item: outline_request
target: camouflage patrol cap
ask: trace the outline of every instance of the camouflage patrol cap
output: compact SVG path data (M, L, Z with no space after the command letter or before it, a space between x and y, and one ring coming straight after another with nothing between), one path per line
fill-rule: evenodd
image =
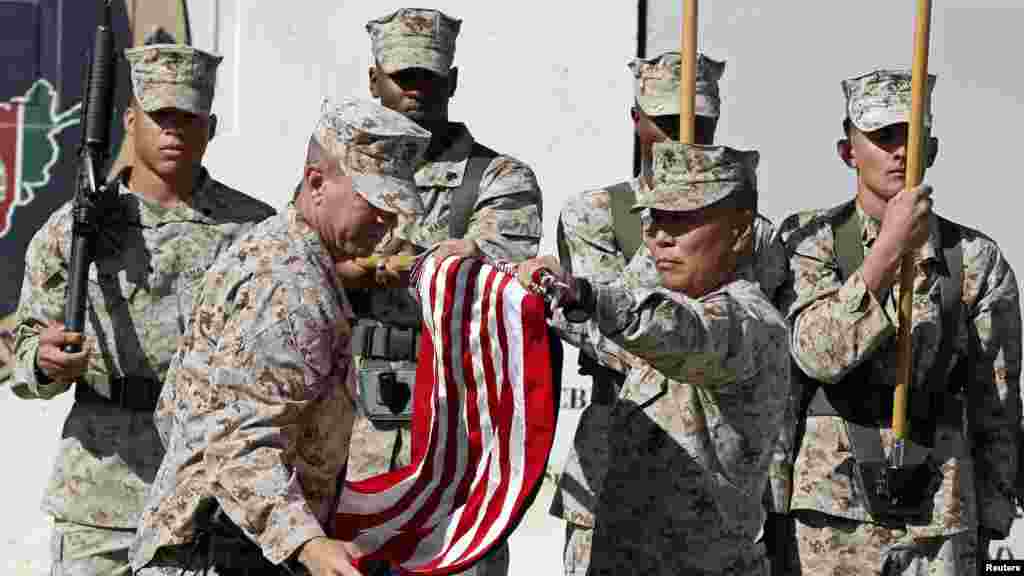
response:
M354 189L375 207L390 212L411 215L423 212L423 206L413 178L415 168L430 142L431 133L400 114L368 100L348 98L336 104L326 98L322 104L320 117L312 135L323 149L339 161L342 172L352 178Z
M366 28L371 38L373 55L377 63L385 73L390 74L406 68L424 68L444 77L448 76L454 58L456 38L460 30L461 20L452 18L435 9L403 8L391 14L368 22Z
M149 112L164 108L174 108L196 114L210 114L216 80L216 70L223 58L186 45L174 44L155 44L125 50L125 55L130 65L133 94L145 111Z
M846 100L846 113L853 125L863 132L871 132L892 124L909 122L911 111L912 75L910 71L900 70L880 69L864 75L845 80L841 84ZM925 100L924 124L927 128L932 126L931 104L931 96L936 80L935 75L929 75Z
M667 52L650 59L635 59L628 65L634 76L634 95L639 106L647 114L652 116L680 114L680 88L682 69L682 60L679 52ZM725 63L708 58L702 54L698 54L695 76L695 115L716 118L720 115L720 100L718 83L724 73Z
M649 208L668 211L691 211L709 206L735 193L742 191L752 193L756 192L756 169L759 159L758 151L743 151L723 146L712 146L666 141L653 144L653 188L642 177L633 211Z

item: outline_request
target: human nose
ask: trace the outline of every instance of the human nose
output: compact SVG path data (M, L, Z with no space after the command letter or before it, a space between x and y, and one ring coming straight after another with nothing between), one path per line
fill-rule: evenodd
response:
M672 236L668 234L665 230L653 223L648 230L648 234L655 246L662 247L670 246L672 243Z

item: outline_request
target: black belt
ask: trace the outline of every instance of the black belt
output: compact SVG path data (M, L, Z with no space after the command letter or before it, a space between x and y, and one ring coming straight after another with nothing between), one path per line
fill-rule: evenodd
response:
M418 355L420 330L416 328L403 328L399 327L364 323L359 323L354 327L352 342L353 354L364 358L415 362Z
M221 545L211 554L204 546L198 546L193 543L161 547L147 566L158 567L171 567L201 574L207 569L214 568L219 576L299 576L308 573L297 562L275 566L265 559L256 547Z
M133 376L110 378L108 390L98 390L91 385L80 381L75 388L75 402L112 405L131 411L154 412L161 390L161 382L152 379Z
M202 573L213 567L219 576L309 576L308 570L294 558L288 559L276 566L264 557L259 546L245 535L243 531L234 524L212 499L207 499L200 503L193 518L195 531L192 542L160 547L147 566L171 567Z

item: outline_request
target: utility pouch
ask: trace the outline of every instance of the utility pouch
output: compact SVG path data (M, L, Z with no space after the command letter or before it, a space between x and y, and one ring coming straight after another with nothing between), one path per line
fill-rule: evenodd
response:
M864 500L872 517L883 525L927 525L931 522L934 497L941 485L942 477L941 470L931 457L929 450L922 459L910 457L911 462L921 460L916 463L908 463L902 466L891 466L885 459L878 441L878 432L847 422L847 427L854 454L854 479L858 489L865 495ZM907 447L910 454L921 454L924 449L907 440Z
M412 422L412 392L415 380L416 364L406 361L393 362L378 360L361 360L358 372L358 380L360 405L368 419L379 429L387 430L394 429L402 424Z
M353 351L356 361L360 406L366 416L377 429L392 430L412 421L412 392L414 388L420 330L386 325L364 320L357 323L353 335Z

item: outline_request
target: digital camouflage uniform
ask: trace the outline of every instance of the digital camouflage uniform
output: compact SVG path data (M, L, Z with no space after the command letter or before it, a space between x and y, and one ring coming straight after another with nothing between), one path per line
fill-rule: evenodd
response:
M1012 489L1017 468L1016 428L1019 420L1020 320L1017 280L996 243L979 232L959 226L962 255L962 303L946 374L968 353L968 338L977 338L977 348L964 385L968 413L978 427L970 437L961 425L937 424L932 456L941 466L942 477L928 525L891 529L876 523L852 477L850 441L843 420L836 416L807 417L806 430L794 467L793 513L796 517L799 554L804 574L878 574L887 560L886 574L975 575L975 528L980 525L1006 537L1013 519ZM856 367L869 362L870 385L882 387L882 394L891 395L896 379L896 336L900 282L881 301L867 289L860 269L843 283L837 271L832 211L818 210L791 215L779 228L789 258L790 278L780 291L780 304L792 326L791 353L803 373L832 387ZM928 241L916 255L912 321L914 372L910 395L923 388L942 341L940 273L944 266L940 222L932 215ZM843 82L851 122L864 132L909 119L910 73L884 70ZM882 225L856 205L864 254L869 254ZM881 429L882 446L888 451L895 439L891 429Z
M156 425L168 451L147 498L133 553L132 566L150 574L176 573L184 552L194 540L194 522L200 504L212 498L273 565L289 560L307 540L327 535L336 512L338 491L347 460L351 427L355 414L355 375L351 352L352 310L336 273L334 257L293 202L285 213L265 221L224 252L203 279L185 338L173 364L157 408ZM429 143L429 133L401 115L368 101L346 100L336 106L326 102L313 136L353 180L353 188L373 205L388 212L413 213L423 210L411 181L412 168Z
M13 331L10 329L9 324L13 324L13 316L0 320L0 386L7 385L13 374L14 364L14 344L15 340Z
M767 484L774 443L783 415L789 381L787 330L783 320L755 282L741 276L696 300L660 287L631 286L628 278L612 284L593 284L597 310L591 321L611 343L646 362L629 371L623 388L611 409L608 423L606 477L594 495L597 509L588 574L640 574L763 575L767 569L763 546L756 542L765 515L760 501ZM654 190L640 187L636 207L693 211L736 192L753 190L757 152L665 142L654 144Z
M617 385L608 375L594 375L592 379L591 402L584 408L564 467L559 479L550 512L567 521L567 536L563 561L566 574L585 574L589 563L595 507L607 464L610 403L617 393ZM629 262L618 244L611 207L611 187L588 190L567 199L560 215L564 246L571 260L561 264L575 275L599 283L611 283L623 277L629 286L651 288L659 286L658 274L646 245L641 245ZM636 102L647 115L679 114L679 90L681 62L678 52L669 52L652 59L636 59L631 64ZM623 350L601 334L593 321L581 324L561 324L557 327L562 338L579 348L580 352L598 360L601 365L623 375L637 369L640 380L651 371L645 362ZM753 262L741 266L749 279L759 284L770 300L785 274L785 256L781 246L774 238L774 227L767 218L757 215L754 227L755 240ZM726 65L700 54L698 58L695 113L701 116L717 118L720 112L718 82ZM779 441L785 442L786 451L778 453L772 476L772 493L778 495L774 510L783 510L788 498L788 472L782 468L789 460L791 434ZM788 414L786 430L791 430L795 403ZM640 185L635 177L628 183L636 194Z
M536 256L542 231L542 206L539 186L531 167L505 154L498 154L485 166L480 180L478 195L470 215L464 238L474 240L486 258L516 262ZM375 61L386 74L416 66L446 77L451 67L461 22L435 10L406 8L367 23ZM393 234L382 242L381 249L400 239L422 249L427 249L451 237L452 197L467 175L467 165L475 140L464 124L450 122L448 130L451 145L434 158L421 164L415 172L415 179L426 213L414 218L401 218ZM410 444L407 426L403 425L399 432L377 429L365 416L359 415L353 432L349 473L350 479L362 479L410 462ZM362 320L406 328L420 328L421 316L418 305L407 289L397 288L362 291L352 299L359 303L355 312ZM464 574L506 574L508 565L508 546L504 543Z
M105 209L94 262L89 269L86 339L92 343L88 367L75 392L76 400L64 425L59 455L45 493L42 509L55 520L52 548L53 574L78 576L128 574L128 551L142 508L143 500L164 453L153 423L151 408L126 409L108 400L123 377L134 379L127 385L151 384L154 401L184 328L198 281L219 252L252 226L275 212L268 205L218 183L203 169L199 175L189 201L170 208L162 207L128 188L128 171L121 173L114 206ZM69 388L38 380L34 368L40 332L46 320L63 321L71 246L72 204L60 207L36 234L27 249L25 275L16 317L14 394L26 398L51 399ZM127 51L135 93L144 110L173 107L195 113L208 113L219 57L186 47L160 45Z

